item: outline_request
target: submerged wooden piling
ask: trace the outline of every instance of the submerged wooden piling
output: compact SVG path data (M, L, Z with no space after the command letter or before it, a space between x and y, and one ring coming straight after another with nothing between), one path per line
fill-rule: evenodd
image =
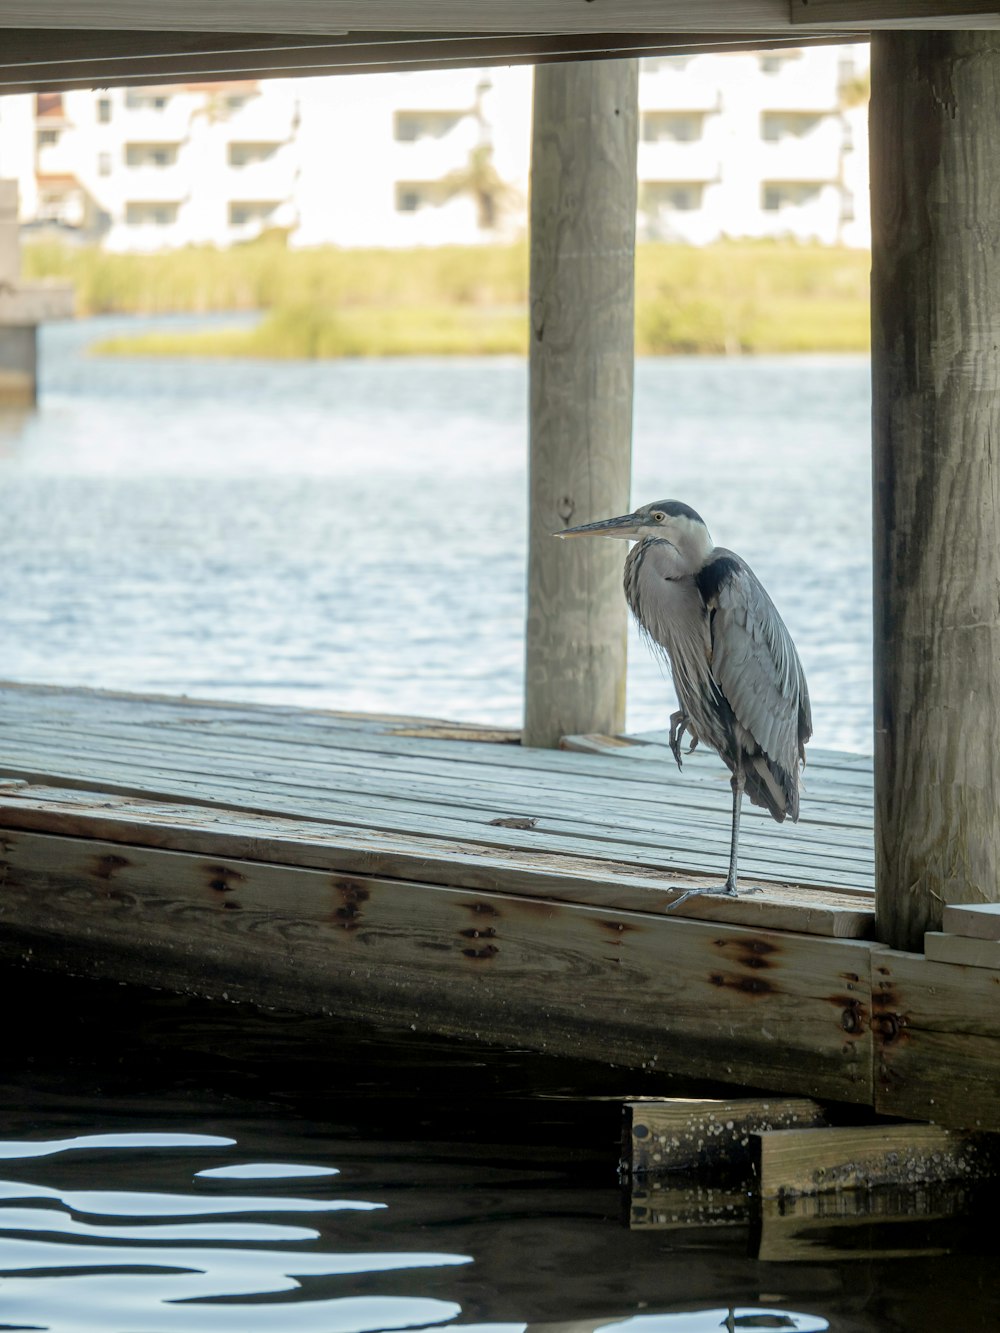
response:
M877 32L872 40L872 324L874 485L875 791L877 910L879 938L896 949L919 950L925 930L939 930L944 903L996 900L1000 895L1000 473L996 457L1000 396L997 301L1000 296L1000 179L994 128L1000 121L1000 33L991 31Z
M625 545L611 541L557 542L552 535L565 527L627 510L630 494L637 126L637 61L601 61L540 66L535 74L531 204L530 377L530 494L524 743L554 747L565 734L621 731L624 726L626 611L620 583Z

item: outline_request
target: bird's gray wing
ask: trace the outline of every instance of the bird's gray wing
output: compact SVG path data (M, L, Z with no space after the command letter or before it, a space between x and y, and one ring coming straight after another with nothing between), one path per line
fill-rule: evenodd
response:
M698 576L698 584L710 616L712 675L738 721L768 757L790 774L794 772L811 732L811 716L805 678L791 636L762 585L744 560L719 548Z

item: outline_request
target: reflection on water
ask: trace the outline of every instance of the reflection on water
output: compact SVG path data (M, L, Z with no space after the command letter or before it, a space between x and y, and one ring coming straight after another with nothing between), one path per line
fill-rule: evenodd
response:
M461 718L519 726L522 687L527 377L522 362L501 359L314 363L103 360L85 355L86 344L123 321L99 319L43 329L40 411L0 441L0 527L5 575L0 588L1 675L8 678ZM702 511L717 541L742 553L762 576L799 644L811 686L818 746L870 751L870 491L868 366L862 357L641 360L635 402L635 500L681 497ZM672 707L671 687L643 644L632 638L628 722L636 730L664 726Z
M616 1179L621 1098L660 1091L713 1093L645 1075L423 1039L362 1034L327 1020L291 1018L14 972L0 982L0 1001L26 1018L8 1038L0 1097L0 1328L43 1329L58 1333L257 1333L459 1328L494 1333L706 1333L711 1329L787 1329L869 1333L995 1330L1000 1287L988 1229L933 1214L934 1234L917 1236L898 1193L885 1211L892 1235L858 1232L842 1209L811 1209L713 1227L695 1222L629 1226L629 1192Z

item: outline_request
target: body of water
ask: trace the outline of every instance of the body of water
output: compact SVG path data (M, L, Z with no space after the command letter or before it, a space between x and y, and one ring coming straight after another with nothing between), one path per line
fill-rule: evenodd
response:
M855 1222L833 1211L808 1222L805 1238L780 1218L758 1224L749 1208L713 1227L669 1220L630 1227L630 1186L617 1178L621 1100L647 1093L711 1094L655 1076L426 1039L417 1033L394 1038L343 1025L6 970L0 991L8 1015L0 1096L0 1328L65 1333L379 1333L410 1328L468 1333L675 1333L779 1329L810 1333L994 1333L1000 1297L990 1201L949 1220L938 1212L932 1190L913 1189L885 1215Z
M41 332L41 401L37 414L0 418L0 678L427 715L519 726L522 698L526 504L526 369L514 360L400 360L332 363L102 359L87 354L95 338L153 322L104 319L50 327ZM871 750L869 379L865 358L647 359L637 364L633 500L680 498L701 511L716 541L745 555L765 583L797 640L811 687L818 747ZM674 705L670 680L634 635L630 645L628 724L634 730L663 727Z

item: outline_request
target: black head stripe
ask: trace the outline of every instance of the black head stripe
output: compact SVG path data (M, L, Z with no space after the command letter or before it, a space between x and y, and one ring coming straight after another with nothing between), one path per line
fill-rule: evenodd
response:
M656 503L649 507L653 511L661 511L671 517L685 517L696 522L704 524L703 519L695 510L685 503L674 500L666 500Z

